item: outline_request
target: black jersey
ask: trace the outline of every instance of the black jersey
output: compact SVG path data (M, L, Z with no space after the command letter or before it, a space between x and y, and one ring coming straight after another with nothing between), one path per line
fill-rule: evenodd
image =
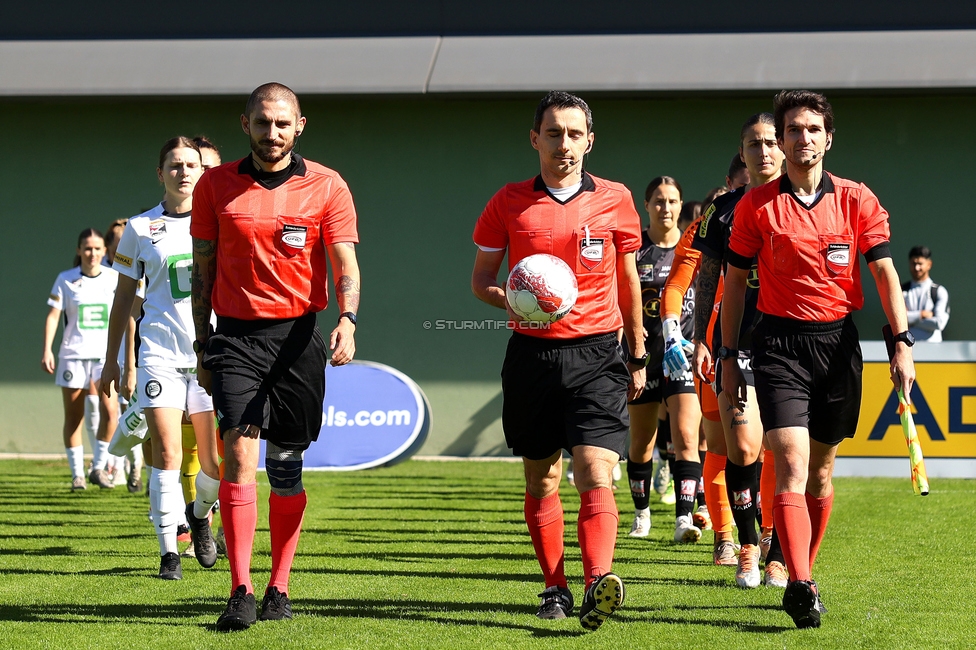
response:
M726 259L734 215L735 207L748 190L744 187L716 198L703 215L701 223L692 243L693 248L712 258L722 260L724 272L727 266ZM740 330L738 349L751 350L751 334L760 317L757 306L759 287L757 259L754 257L747 279L742 322ZM713 335L713 351L722 345L721 324L721 311L716 322Z
M656 245L650 240L645 229L642 233L641 247L636 254L636 261L641 289L641 302L643 318L643 325L647 332L645 344L648 355L648 368L655 372L661 372L664 350L663 326L660 310L662 294L674 259L675 247L665 248ZM694 328L694 302L695 290L693 286L685 293L680 321L683 337L691 340Z

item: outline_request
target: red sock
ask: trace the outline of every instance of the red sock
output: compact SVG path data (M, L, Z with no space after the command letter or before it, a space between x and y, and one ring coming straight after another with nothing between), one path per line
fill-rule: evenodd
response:
M558 492L542 499L537 499L526 492L524 506L525 519L536 555L544 576L546 588L553 586L568 587L564 571L564 524L563 511Z
M705 489L705 496L706 502L712 522L713 529L716 534L725 533L731 533L733 519L728 499L726 488L725 471L726 457L707 451L703 468L703 478Z
M256 503L257 489L256 483L244 484L231 483L225 480L221 480L219 491L220 511L224 528L232 584L231 593L240 585L244 585L249 593L253 593L253 587L250 576L250 564L257 519L257 507Z
M760 480L760 489L762 509L762 520L761 524L762 528L766 530L771 529L774 525L773 505L775 498L775 492L776 476L775 471L774 456L771 451L765 450L763 457L762 470Z
M289 496L280 496L272 492L269 501L269 521L271 542L272 568L268 587L277 587L281 593L287 594L289 577L299 538L307 499L305 491L297 495Z
M831 487L831 493L825 497L814 497L808 493L805 494L805 499L809 514L811 525L811 532L812 536L809 553L809 561L811 572L821 543L825 533L831 512L834 494Z
M581 493L581 503L578 520L578 536L587 588L598 577L610 571L614 553L619 516L613 492L610 488L597 488Z
M811 535L810 519L804 496L798 493L785 492L774 496L774 513L775 525L784 555L791 580L800 580L809 581L811 577L809 558Z

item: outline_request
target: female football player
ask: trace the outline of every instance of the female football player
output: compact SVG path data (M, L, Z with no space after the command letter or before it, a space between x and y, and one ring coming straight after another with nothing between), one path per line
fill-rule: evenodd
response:
M109 311L115 295L118 273L100 265L105 252L104 239L97 230L88 227L79 234L74 267L58 275L48 300L50 309L45 322L43 352L41 366L48 374L56 374L56 385L61 386L64 411L63 439L72 475L72 490L84 490L86 486L83 463L83 447L81 430L83 419L94 441L96 461L107 455L107 448L116 424L117 413L115 399L110 387L105 388L105 393L99 400L98 389L105 357ZM103 488L114 487L104 470L93 470L88 478ZM64 331L56 363L51 347L63 313ZM99 416L97 428L91 414L85 418L86 402L93 402Z
M195 380L196 355L193 350L194 333L190 301L190 266L192 259L192 242L189 232L193 188L204 171L198 144L183 136L166 141L160 153L157 175L164 188L164 198L158 206L129 220L117 250L113 266L120 272L117 294L110 319L108 356L103 381L110 383L118 381L117 353L140 279L145 277L146 293L139 325L137 388L149 429L152 451L152 469L150 481L150 507L160 547L160 579L176 580L183 577L177 547L177 528L185 505L179 478L183 452L182 417L187 412L195 430L201 468L196 479L196 501L186 506L185 513L192 530L196 558L205 568L214 565L217 556L207 518L218 495L219 479L212 400Z
M702 532L691 520L701 472L698 450L699 430L701 413L691 376L665 378L662 365L667 333L662 325L660 310L662 292L682 233L677 224L682 207L682 192L677 180L668 176L661 176L652 180L646 188L644 205L649 217L649 224L643 234L641 248L637 254L637 265L640 278L646 338L645 345L648 353L647 378L644 392L628 406L631 420L631 439L627 467L632 496L635 506L635 517L630 536L647 537L650 528L649 494L652 472L652 452L659 421L670 415L672 440L676 456L674 478L677 498L675 503L676 517L674 540L678 542L697 542ZM689 290L680 320L686 338L692 334L694 305L694 290Z

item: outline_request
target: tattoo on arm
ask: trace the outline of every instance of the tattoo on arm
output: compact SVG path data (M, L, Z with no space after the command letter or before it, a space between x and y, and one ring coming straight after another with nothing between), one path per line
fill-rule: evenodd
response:
M212 290L216 278L217 260L217 241L205 240L193 238L193 263L191 279L191 302L195 333L197 340L204 341L209 337L210 320L212 311Z
M346 311L357 312L359 307L360 297L360 283L355 279L347 275L342 275L338 280L336 284L337 297L341 311Z
M702 255L697 284L695 311L695 339L705 341L714 305L721 268L721 261L706 255Z

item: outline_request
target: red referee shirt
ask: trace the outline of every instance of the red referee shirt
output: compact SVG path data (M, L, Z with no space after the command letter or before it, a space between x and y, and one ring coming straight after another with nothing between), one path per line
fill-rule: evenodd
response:
M641 243L640 221L630 192L624 185L584 174L580 191L563 204L548 192L541 177L505 186L491 199L476 224L473 237L475 244L488 248L508 249L509 272L522 258L539 253L547 253L563 259L576 273L579 289L577 303L569 314L546 329L519 329L519 333L544 338L574 338L616 331L624 325L617 300L616 254L638 251ZM586 227L590 237L586 241Z
M294 154L287 180L280 184L261 181L250 157L208 170L195 187L190 232L194 238L217 241L217 274L212 297L213 308L216 315L246 320L294 318L325 309L328 302L328 283L325 245L343 242L358 243L357 219L351 195L345 181L334 171Z
M743 269L751 268L753 257L758 255L759 275L762 279L759 290L758 307L762 313L799 320L825 322L839 320L862 307L864 301L857 256L858 250L869 261L890 256L888 245L890 237L887 212L867 186L824 173L821 194L809 208L794 195L788 176L749 191L736 205L729 246L728 263Z

